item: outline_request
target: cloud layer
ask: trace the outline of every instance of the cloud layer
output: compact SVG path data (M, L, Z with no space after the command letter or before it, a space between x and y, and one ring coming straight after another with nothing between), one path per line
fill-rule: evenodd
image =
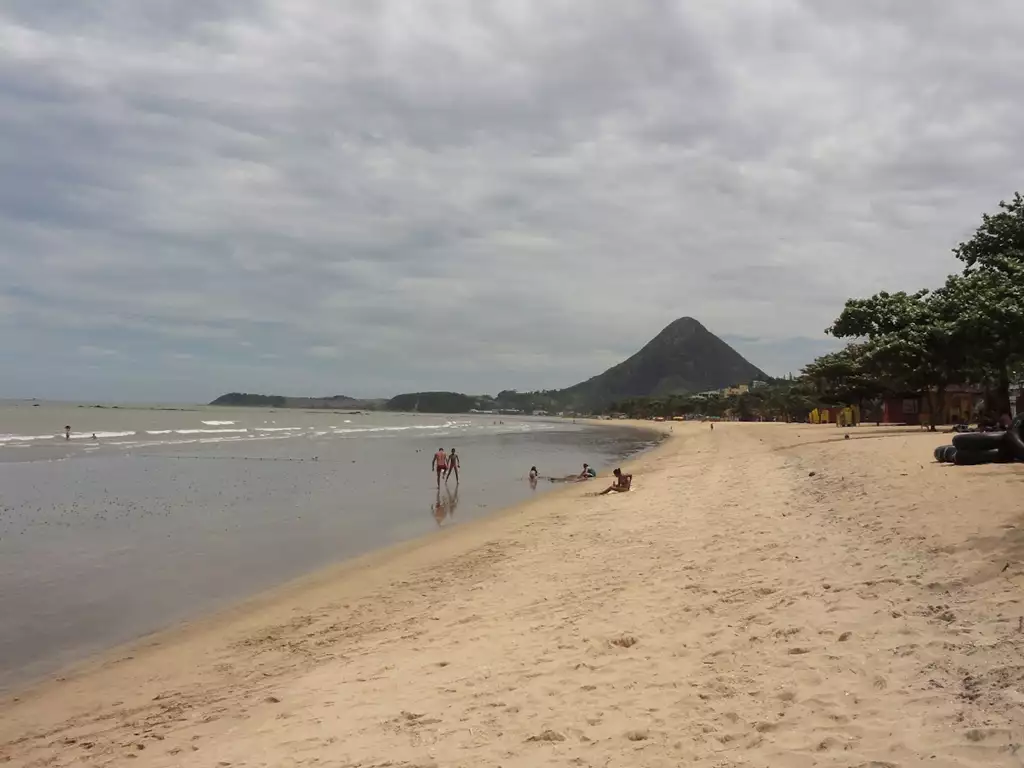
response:
M226 390L369 395L438 387L480 392L570 385L628 356L675 317L692 314L772 374L791 371L830 346L821 333L849 294L934 285L956 267L948 251L1024 179L1024 8L1010 1L988 3L984 14L963 3L717 2L432 2L420 0L325 4L308 0L184 3L167 0L9 0L0 11L0 279L0 396L204 401Z

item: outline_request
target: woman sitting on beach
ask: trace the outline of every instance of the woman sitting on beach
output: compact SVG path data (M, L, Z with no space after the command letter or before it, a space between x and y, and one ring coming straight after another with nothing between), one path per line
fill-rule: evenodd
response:
M621 469L617 468L612 472L616 479L613 484L598 495L605 495L614 492L625 492L629 491L631 487L632 475L622 473Z

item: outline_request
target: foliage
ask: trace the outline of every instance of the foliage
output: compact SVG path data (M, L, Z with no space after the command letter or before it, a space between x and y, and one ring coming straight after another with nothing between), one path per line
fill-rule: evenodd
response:
M951 323L965 350L965 356L961 369L963 379L990 389L993 409L1002 412L1008 410L1010 381L1024 359L1024 262L1008 256L991 256L959 275L952 275L937 293L945 298L948 311L947 321Z
M480 407L480 398L459 393L439 391L441 392L424 392L400 394L387 401L386 409L394 411L433 413L464 413Z
M991 215L983 214L983 220L972 238L954 249L954 255L967 265L967 271L977 268L998 269L1008 260L1020 263L1024 261L1024 199L1018 191L1009 203L1003 201L999 202L1000 212Z
M862 369L873 377L883 389L923 393L929 401L929 414L933 430L941 414L940 403L949 384L954 383L962 371L965 354L964 342L953 317L949 294L920 291L915 294L882 292L866 299L849 299L843 311L827 332L839 338L858 338L868 340L859 350Z
M221 396L210 403L210 405L225 406L273 407L278 408L286 407L287 401L286 397L278 395L268 395L233 392Z

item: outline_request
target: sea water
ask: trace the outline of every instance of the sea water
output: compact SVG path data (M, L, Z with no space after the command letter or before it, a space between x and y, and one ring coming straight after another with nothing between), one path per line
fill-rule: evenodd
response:
M535 492L526 479L534 464L544 477L577 473L585 460L606 473L621 460L651 445L650 434L572 424L571 420L174 406L152 407L94 407L20 401L0 405L0 688L37 677L86 655L211 610L328 564L493 512L553 486L543 480ZM438 490L430 459L438 448L455 448L462 459L459 484L452 478Z

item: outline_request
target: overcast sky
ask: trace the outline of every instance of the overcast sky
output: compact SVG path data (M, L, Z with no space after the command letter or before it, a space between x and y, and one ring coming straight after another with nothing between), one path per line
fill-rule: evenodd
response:
M380 0L330 3L308 0L4 0L0 19L0 396L153 401L205 401L227 390L368 396L434 388L486 392L568 386L620 361L678 316L694 316L771 374L790 372L834 345L821 333L849 295L933 286L957 266L949 250L1024 182L1024 5L1015 0L985 2L667 1Z

